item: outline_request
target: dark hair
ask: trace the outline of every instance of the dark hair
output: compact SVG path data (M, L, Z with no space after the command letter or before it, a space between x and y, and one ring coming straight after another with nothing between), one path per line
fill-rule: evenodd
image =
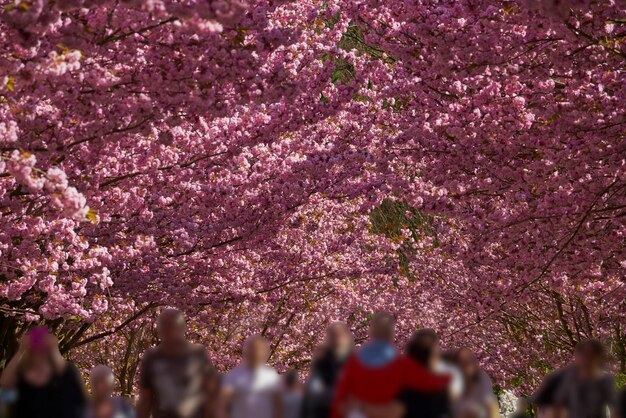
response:
M293 387L297 384L299 376L298 375L298 371L295 369L289 369L285 374L284 378L285 386L289 388Z
M605 357L605 350L603 345L600 340L594 339L588 339L580 341L575 348L575 353L590 352L595 356L602 359Z
M437 333L431 329L420 329L413 334L407 344L405 350L406 354L422 365L427 365L433 354L439 340Z
M460 351L456 348L452 348L454 349L449 349L442 352L441 356L442 360L451 364L457 365L458 361L458 351Z
M376 311L372 316L372 320L383 320L391 322L395 324L396 320L396 319L395 315L389 312L385 311Z

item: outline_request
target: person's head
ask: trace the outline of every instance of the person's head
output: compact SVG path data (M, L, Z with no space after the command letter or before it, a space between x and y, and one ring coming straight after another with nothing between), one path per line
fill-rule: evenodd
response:
M458 350L456 349L449 349L440 353L441 359L445 362L456 365L457 363L457 357Z
M345 356L352 350L354 342L352 334L348 326L344 323L339 321L331 324L327 329L325 343L326 348L335 356Z
M457 366L463 375L466 380L472 380L476 378L480 370L479 364L478 360L476 356L472 351L467 348L462 348L457 351L456 360Z
M298 371L295 369L289 369L285 374L283 380L284 378L284 387L288 390L294 390L298 389L300 383Z
M24 356L22 359L21 366L22 370L28 369L33 370L38 369L40 370L49 369L51 365L50 339L54 338L47 328L42 326L38 326L28 330L21 342L21 346L24 350Z
M427 367L432 367L439 357L439 339L437 333L431 329L420 329L414 333L407 344L405 351L406 351L406 355L412 358L419 363Z
M157 331L159 338L163 344L167 345L174 344L178 344L185 341L186 325L184 316L182 312L176 309L169 308L164 310L163 310L159 316L157 323Z
M376 312L373 317L370 323L369 335L372 340L386 341L391 342L394 340L395 330L395 319L393 315L387 312Z
M243 358L245 362L249 367L254 368L264 365L269 358L270 352L270 345L266 338L260 335L254 335L245 340L243 348Z
M105 365L97 365L90 371L89 380L92 396L94 399L99 400L110 398L114 390L115 380L113 370L109 367Z
M574 358L574 362L577 368L583 372L592 372L601 368L604 362L605 356L604 348L601 342L595 339L587 339L589 340L584 340L578 343L575 349Z

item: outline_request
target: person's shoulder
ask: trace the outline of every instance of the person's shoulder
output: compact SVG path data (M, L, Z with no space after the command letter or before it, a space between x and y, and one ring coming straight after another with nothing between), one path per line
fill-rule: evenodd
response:
M75 388L77 388L83 385L83 378L81 373L79 369L73 362L69 361L65 361L65 365L62 371L57 375L56 374L56 379ZM80 393L82 391L77 391Z
M66 359L65 363L65 367L63 370L62 374L68 376L77 377L75 376L80 376L81 374L77 366L72 362Z
M272 367L268 365L264 365L263 367L262 365L261 371L267 376L273 378L278 378L279 376L278 372Z
M359 352L355 352L347 359L342 369L344 374L358 372L362 370L366 369L366 367L359 356Z
M196 343L190 343L188 349L191 354L195 356L200 356L205 357L208 359L210 357L207 349L204 345Z
M189 346L189 350L193 352L205 353L207 350L205 346L201 344L197 343L190 343Z
M154 346L145 350L142 356L142 361L146 362L145 361L155 357L159 354L158 346Z
M344 370L346 367L352 367L354 364L359 362L357 352L353 352L348 356L344 359L343 366ZM331 362L327 363L328 366L331 366Z
M493 383L492 379L489 374L485 371L481 369L479 373L479 377L482 382L489 385L492 385Z
M561 380L575 375L576 374L576 370L574 366L570 365L565 366L555 370L551 373L547 377L554 380Z
M609 387L613 386L616 382L614 377L611 373L607 371L603 371L600 376L600 380L601 382Z
M71 361L69 360L65 360L65 370L71 372L78 372L79 370L75 364Z
M128 411L132 409L132 406L129 400L124 397L120 396L115 396L114 398L113 396L113 401L118 408L123 411Z
M493 381L491 377L490 377L488 373L481 369L480 370L478 376L478 383L482 391L486 393L492 393L493 391Z
M334 357L330 349L325 348L321 348L323 349L318 349L313 358L311 364L313 368L322 368L331 366L333 362Z
M235 367L230 369L225 372L221 377L221 384L225 387L231 387L233 386L235 381L237 381L240 377L241 375L238 366Z
M575 381L575 372L574 368L568 365L552 371L544 379L538 390L537 390L533 396L535 398L539 401L546 396L550 397L552 393L562 392L569 386L571 382Z
M156 355L160 352L159 347L160 346L154 346L147 348L144 352L144 356L152 356Z
M224 375L224 379L228 380L241 375L246 372L246 370L244 366L240 364L236 366L227 371Z
M439 367L440 367L442 371L446 372L446 373L455 375L462 376L461 370L455 364L444 361L439 362Z
M463 376L459 368L455 365L451 363L444 361L440 361L437 365L435 370L437 374L447 375L451 377L453 383L462 384L463 380Z
M566 366L554 372L551 378L550 383L559 390L565 391L571 387L575 387L578 380L578 372L574 366Z
M400 354L396 356L393 362L397 367L410 369L409 370L421 369L425 368L421 364L412 358L404 354Z
M396 375L411 379L418 376L423 376L425 373L430 373L424 366L412 358L403 354L399 354L393 361L390 365L389 370Z
M281 378L278 372L272 367L268 365L266 365L261 368L262 374L262 379L268 384L276 388L281 382Z

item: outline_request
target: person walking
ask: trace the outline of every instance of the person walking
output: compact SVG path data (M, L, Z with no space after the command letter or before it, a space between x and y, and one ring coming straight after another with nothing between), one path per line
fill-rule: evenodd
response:
M405 354L416 361L434 374L439 375L447 375L451 377L449 382L448 391L448 398L453 402L459 399L463 392L463 377L459 369L452 363L442 358L439 336L433 329L420 329L413 334L409 340L406 347Z
M302 403L302 409L301 418L330 418L331 403L338 377L347 360L353 352L354 342L351 331L344 322L334 322L327 328L325 340L320 350L320 354L313 359L309 375L306 381Z
M270 347L268 342L262 335L255 335L250 337L245 341L243 349L243 361L223 377L218 413L218 418L282 418L282 402L280 388L280 378L277 372L267 364L270 353Z
M157 331L160 341L159 345L150 349L144 354L141 364L139 382L139 397L137 405L137 418L209 418L213 416L217 379L212 363L205 348L200 345L189 342L186 338L186 326L183 313L176 309L166 309L160 314L157 324Z
M435 375L447 375L451 377L448 387L435 392L431 391L425 392L408 387L402 388L400 392L392 402L386 405L364 404L360 406L361 411L369 418L442 418L451 416L451 401L460 395L462 388L462 378L458 370L440 359L439 339L435 331L431 329L420 329L413 334L406 346L405 355Z
M113 395L115 384L115 378L112 369L104 365L98 365L93 368L90 373L89 378L91 393L91 401L87 411L86 418L134 418L135 414L134 409L124 398Z
M557 393L564 380L570 373L570 370L574 367L571 365L558 369L548 374L543 380L539 387L529 398L529 402L537 408L537 418L559 418L559 406L557 402Z
M575 349L573 367L568 369L556 393L556 401L562 412L565 412L568 418L607 418L617 416L617 392L613 376L604 370L605 354L603 345L599 340L590 339L579 342Z
M455 405L456 415L461 416L468 416L482 418L498 418L500 414L497 399L495 395L491 378L482 370L475 354L467 348L461 348L456 355L457 366L463 375L463 384L464 388L462 393Z
M378 312L371 319L369 332L370 338L348 361L340 378L332 406L332 418L351 417L361 417L365 415L361 409L361 405L376 406L383 406L390 403L405 389L412 389L429 393L445 391L448 386L450 378L446 376L437 376L429 372L415 361L398 353L394 345L395 331L395 319L390 313Z
M84 418L87 402L87 397L85 388L79 372L73 364L65 359L60 352L57 338L44 327L37 327L28 331L20 341L18 351L7 365L0 378L0 386L6 391L14 391L13 418Z
M282 412L283 418L299 418L301 413L303 396L302 387L297 370L295 369L289 369L282 377L282 388L281 392L282 404Z

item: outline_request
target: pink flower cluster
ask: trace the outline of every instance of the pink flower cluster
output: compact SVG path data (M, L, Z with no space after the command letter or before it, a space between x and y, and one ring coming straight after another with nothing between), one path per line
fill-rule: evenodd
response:
M97 354L90 345L79 345L82 338L117 329L108 339L113 354L137 348L151 339L150 306L175 305L187 310L195 337L215 347L219 365L231 365L243 334L262 331L275 340L275 362L302 366L328 321L345 318L361 337L370 312L378 308L399 313L402 339L418 326L437 327L450 345L468 345L480 352L500 383L513 388L521 380L528 383L563 359L578 339L593 335L610 341L624 341L626 252L624 104L626 100L624 23L626 10L613 0L588 1L398 0L202 1L0 0L0 154L0 316L21 325L33 320L54 320L67 349L78 346L87 363Z

